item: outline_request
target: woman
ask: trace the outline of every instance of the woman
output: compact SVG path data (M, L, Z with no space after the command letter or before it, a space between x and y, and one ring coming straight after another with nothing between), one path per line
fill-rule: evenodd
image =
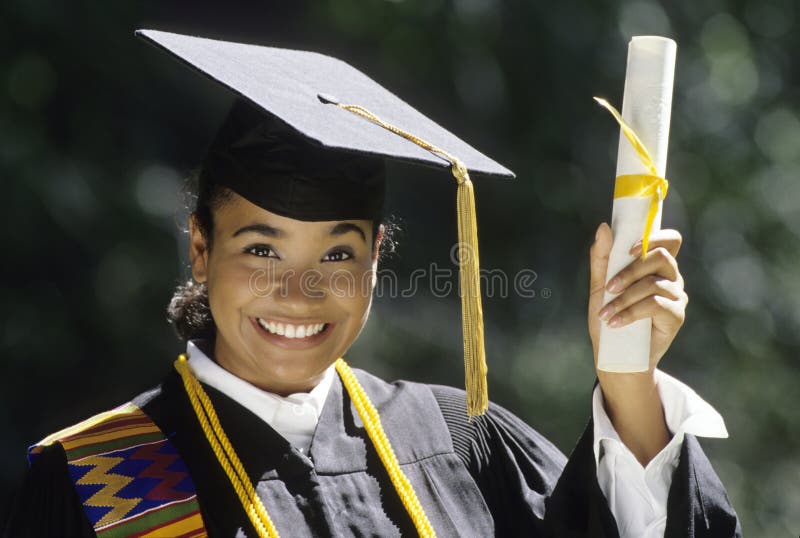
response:
M663 536L733 536L739 527L723 489L692 435L724 435L721 418L689 389L655 369L682 324L687 299L675 258L681 238L668 229L652 236L648 258L633 263L609 281L609 290L620 295L601 309L611 235L607 224L600 225L592 250L589 326L596 354L600 318L617 327L649 316L653 321L651 370L642 374L599 374L592 419L570 459L510 412L492 404L484 415L467 420L468 397L462 390L405 382L387 383L340 361L367 321L380 249L387 232L381 224L386 157L453 166L461 196L470 185L466 170L506 175L507 171L422 116L349 66L323 56L143 31L142 35L246 98L237 100L202 164L189 232L192 281L180 289L170 305L171 318L188 349L159 387L125 405L49 437L31 448L31 469L4 531L10 536L269 536L425 535L452 536ZM361 105L346 107L322 88ZM467 300L468 320L480 315ZM469 352L475 352L470 333L464 338ZM469 214L469 195L458 206ZM395 127L413 128L419 138Z

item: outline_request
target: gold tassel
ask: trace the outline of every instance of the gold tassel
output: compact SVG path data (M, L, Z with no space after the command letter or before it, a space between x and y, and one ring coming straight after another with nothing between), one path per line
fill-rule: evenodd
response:
M485 355L482 306L481 301L478 241L474 189L467 170L457 158L453 164L453 173L458 182L457 193L457 206L458 224L460 289L461 295L465 374L465 384L467 395L467 411L469 417L482 415L488 407L487 370Z
M467 168L457 157L412 134L382 120L366 109L358 105L340 104L326 97L325 102L335 104L341 108L358 115L390 131L449 161L458 184L457 190L458 248L465 372L465 385L467 396L467 412L469 417L482 415L488 407L487 368L485 356L483 318L481 301L479 259L475 203L473 186Z

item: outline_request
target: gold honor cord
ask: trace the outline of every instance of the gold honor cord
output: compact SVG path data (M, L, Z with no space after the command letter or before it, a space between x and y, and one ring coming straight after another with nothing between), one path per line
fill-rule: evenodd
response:
M208 441L221 466L229 478L234 489L243 507L260 538L278 538L279 535L247 475L242 464L220 424L212 404L207 394L189 368L186 356L182 353L173 364L180 375L192 406Z
M382 427L379 414L347 363L340 357L335 364L336 369L342 381L387 472L408 513L412 519L420 537L427 538L432 538L436 535L426 515L410 482L400 467L394 451Z
M605 99L594 97L597 102L609 111L619 124L625 137L629 141L640 160L648 170L650 174L635 174L618 176L615 183L614 198L633 197L650 197L650 203L642 239L642 249L641 260L645 259L648 248L650 235L660 202L665 199L668 191L668 181L664 178L659 176L653 160L649 152L633 129L623 120L620 113L609 103Z
M340 104L325 97L325 102L332 103L348 111L358 115L394 133L443 158L451 163L451 169L458 185L457 189L458 247L465 373L465 385L467 396L467 412L469 417L482 415L488 407L487 368L485 355L483 317L481 300L477 224L473 186L467 169L463 162L455 156L412 134L384 121L360 105Z
M258 496L230 442L220 424L210 399L189 368L186 356L182 353L174 364L181 377L193 408L216 457L228 476L252 524L261 538L275 538L279 536L261 500ZM334 363L338 373L392 482L420 536L426 538L434 538L436 535L409 480L401 470L393 449L381 425L379 414L346 362L341 358Z

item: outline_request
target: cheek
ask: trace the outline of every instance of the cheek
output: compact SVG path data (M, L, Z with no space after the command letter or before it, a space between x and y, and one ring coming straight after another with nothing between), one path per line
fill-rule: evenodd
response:
M355 270L339 271L331 275L328 282L332 299L338 304L339 308L347 312L350 323L359 331L368 316L372 298L373 278L370 265L366 265Z
M242 264L230 263L209 264L208 282L209 300L213 316L218 323L225 323L227 317L235 310L251 301L254 297L251 289L253 269Z
M336 309L347 314L336 345L340 348L338 352L341 356L355 342L363 329L368 319L371 305L371 295L363 296L336 297L337 304Z

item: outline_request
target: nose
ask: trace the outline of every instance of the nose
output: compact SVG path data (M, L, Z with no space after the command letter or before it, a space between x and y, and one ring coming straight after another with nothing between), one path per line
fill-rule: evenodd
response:
M319 305L325 298L326 294L323 281L324 276L320 271L313 269L306 269L302 270L288 269L280 274L274 290L273 300L288 312L306 313L311 309Z

